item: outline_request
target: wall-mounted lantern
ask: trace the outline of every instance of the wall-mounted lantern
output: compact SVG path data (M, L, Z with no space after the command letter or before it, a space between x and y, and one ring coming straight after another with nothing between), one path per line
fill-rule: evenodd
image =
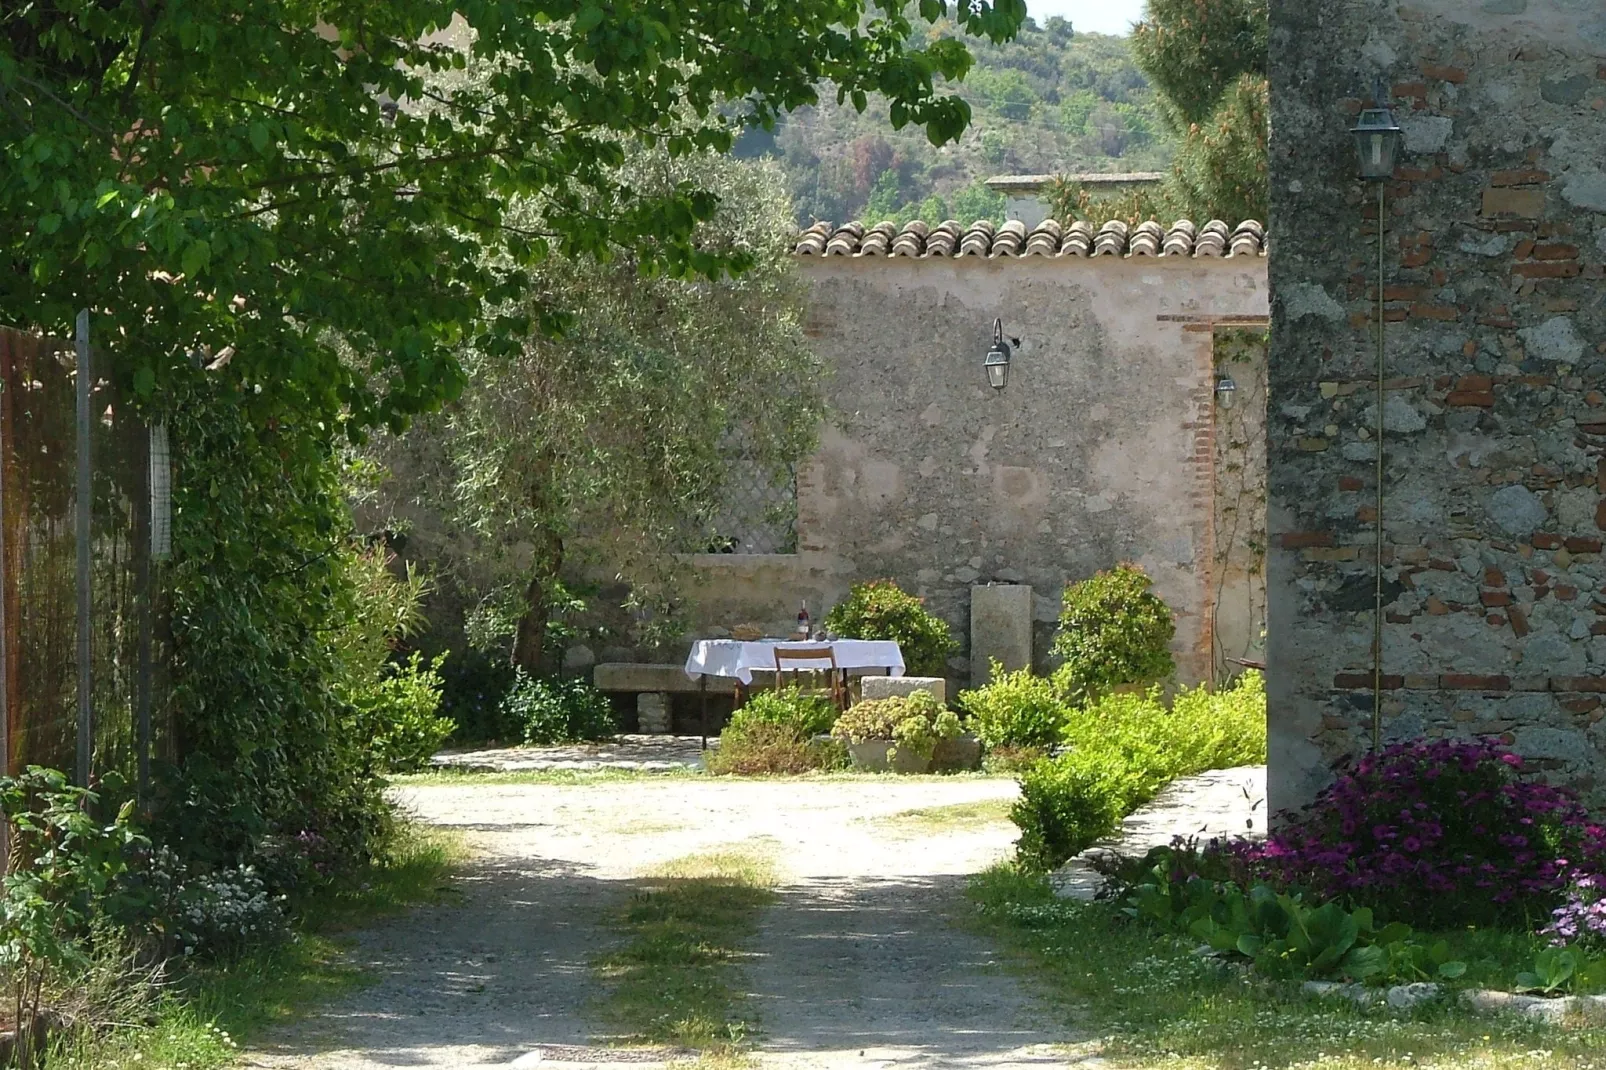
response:
M1351 132L1355 140L1361 177L1368 181L1384 181L1393 176L1403 137L1403 131L1389 107L1388 90L1380 78L1374 91L1374 107L1363 111L1356 125Z
M1001 319L995 319L994 340L992 346L986 355L984 366L988 384L1000 392L1007 384L1011 353L1011 348L1004 340Z
M1223 376L1217 380L1215 389L1218 404L1221 409L1230 409L1234 406L1237 384L1230 376Z

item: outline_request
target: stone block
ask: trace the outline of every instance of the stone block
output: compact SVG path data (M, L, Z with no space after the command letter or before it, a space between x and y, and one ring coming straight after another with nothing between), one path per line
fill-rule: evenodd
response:
M668 734L671 727L669 697L661 693L652 692L639 694L637 698L638 732L645 734Z
M861 695L864 701L907 696L918 691L930 692L940 703L946 703L946 680L941 678L906 676L901 677L881 676L865 676L860 679Z
M988 585L971 587L971 683L973 687L984 686L991 678L991 660L1000 661L1007 672L1029 667L1033 662L1032 589L1029 585Z

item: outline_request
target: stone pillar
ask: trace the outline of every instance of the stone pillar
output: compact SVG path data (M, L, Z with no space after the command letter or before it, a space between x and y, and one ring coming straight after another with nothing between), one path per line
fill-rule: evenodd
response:
M645 734L667 734L673 729L670 708L670 696L664 693L651 692L638 694L637 698L638 732Z
M1007 672L1031 667L1033 657L1033 610L1032 587L1028 585L987 585L971 587L971 687L981 687L991 680L990 661L999 660Z

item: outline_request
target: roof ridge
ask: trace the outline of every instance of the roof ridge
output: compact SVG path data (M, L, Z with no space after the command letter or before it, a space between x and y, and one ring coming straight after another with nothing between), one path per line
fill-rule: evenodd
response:
M856 220L839 226L819 221L797 233L793 254L800 256L951 258L978 256L986 258L1038 256L1048 258L1114 256L1123 258L1144 257L1226 258L1267 255L1266 227L1259 220L1244 220L1234 226L1216 218L1199 225L1185 218L1165 226L1151 219L1134 225L1115 218L1100 223L1079 219L1064 223L1049 218L1031 227L1016 219L996 224L984 218L964 227L950 219L933 225L917 219L900 227L888 219L871 225Z

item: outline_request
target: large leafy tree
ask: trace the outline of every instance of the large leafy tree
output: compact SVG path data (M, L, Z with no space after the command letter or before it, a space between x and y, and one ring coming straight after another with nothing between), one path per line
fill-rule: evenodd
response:
M463 379L455 354L468 341L490 350L524 334L524 311L550 332L563 326L562 309L551 304L487 319L481 313L531 289L530 269L549 256L628 256L646 272L715 277L745 264L743 257L697 248L692 234L715 210L714 197L690 184L647 192L632 187L617 167L634 144L677 154L727 147L740 128L814 101L823 82L862 109L873 92L889 98L893 125L915 124L940 143L963 131L969 110L938 83L964 74L971 58L958 40L918 38L900 0L560 0L24 0L0 7L0 312L14 325L63 334L79 307L93 309L102 343L142 395L159 390L189 349L234 347L228 376L251 383L253 413L325 434L404 419L456 393ZM1025 16L1024 0L980 0L959 6L960 25L998 40L1013 34ZM520 226L508 210L528 196L544 200L539 227ZM439 74L473 63L487 76L450 83ZM920 16L940 17L942 0L917 0Z
M1269 26L1267 0L1147 0L1144 19L1133 29L1132 48L1138 64L1161 95L1162 111L1177 133L1186 133L1191 126L1204 123L1217 112L1224 96L1245 74L1266 75Z
M1268 212L1268 84L1266 76L1269 26L1267 0L1147 0L1144 20L1135 27L1131 40L1134 59L1157 91L1159 111L1180 142L1171 173L1161 189L1095 203L1086 191L1062 182L1051 194L1056 211L1066 214L1102 213L1128 218L1255 219L1265 220Z
M698 249L750 264L738 277L703 281L644 275L632 261L554 257L532 272L532 288L508 309L515 314L543 302L573 310L573 326L559 338L531 332L510 353L469 347L462 358L469 380L460 398L381 449L395 471L392 507L404 515L417 503L462 536L437 549L452 586L478 604L471 631L480 646L510 638L513 663L535 673L553 668L547 625L567 605L573 580L601 577L658 633L678 587L674 553L706 546L733 475L780 482L813 445L822 411L819 364L802 336L803 293L789 254L796 227L777 167L707 152L676 158L658 150L632 154L616 178L648 194L689 184L717 194L720 209L692 234ZM533 202L516 213L522 220L539 220L542 206Z
M528 340L572 325L568 288L545 289L539 273L548 261L612 263L648 278L722 278L753 263L750 250L700 246L699 226L717 212L717 193L687 180L644 185L621 163L641 147L674 159L726 147L737 132L832 91L862 107L873 93L889 99L890 120L950 141L965 127L968 109L941 86L971 63L961 43L920 36L896 0L419 0L3 0L0 12L0 322L62 337L87 307L101 363L170 427L176 461L173 562L163 569L170 609L174 768L162 783L169 838L217 861L247 857L265 835L313 832L360 855L380 825L377 788L362 771L330 637L350 619L350 582L341 567L350 527L331 462L335 442L434 408L463 388L462 353L518 358ZM969 30L1004 39L1024 20L1023 0L992 0L959 11ZM921 16L941 15L940 0L917 0Z
M1135 27L1132 40L1137 63L1158 90L1162 113L1182 141L1162 197L1171 213L1197 218L1266 219L1269 202L1267 154L1269 126L1267 60L1269 25L1267 0L1147 0L1144 20Z

